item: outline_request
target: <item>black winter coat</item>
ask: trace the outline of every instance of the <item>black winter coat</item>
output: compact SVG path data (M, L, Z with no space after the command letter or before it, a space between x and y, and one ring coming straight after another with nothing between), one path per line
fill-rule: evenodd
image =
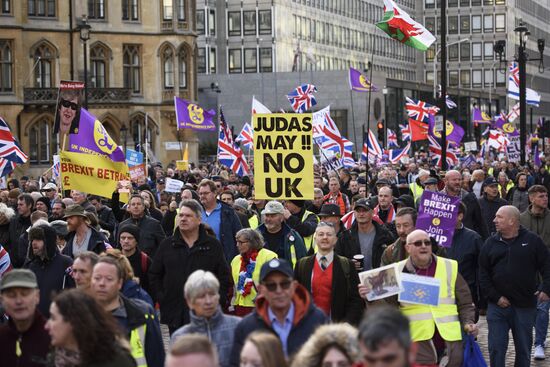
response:
M199 228L199 239L190 247L183 240L179 230L162 242L153 260L149 273L150 286L153 298L160 303L160 307L162 323L167 324L173 330L189 323L189 311L184 298L183 287L189 275L199 269L212 272L220 282L220 303L223 307L228 299L228 291L232 291L232 280L229 266L225 259L220 242L214 237L207 234L202 223Z
M122 228L126 224L130 223L138 226L140 230L138 246L140 250L146 252L150 257L154 257L156 251L161 243L166 237L166 235L159 221L149 216L145 215L138 219L129 218L120 223L118 228ZM117 239L117 246L120 247L118 241L119 237L117 229L116 241Z
M88 241L87 251L91 251L97 254L101 254L102 252L106 251L106 247L105 243L107 242L107 238L100 232L90 227L92 231L89 242ZM73 242L77 232L70 232L67 237L66 245L63 250L62 253L74 259L73 250Z
M479 199L479 203L481 210L482 217L489 231L490 236L496 232L495 225L493 221L499 208L509 204L506 200L500 198L496 198L493 200L488 200L484 194L483 197Z
M31 226L30 216L26 217L22 217L22 216L18 214L10 220L9 229L9 242L3 245L10 255L10 257L18 257L16 246L21 235L27 228ZM26 254L21 255L26 257Z

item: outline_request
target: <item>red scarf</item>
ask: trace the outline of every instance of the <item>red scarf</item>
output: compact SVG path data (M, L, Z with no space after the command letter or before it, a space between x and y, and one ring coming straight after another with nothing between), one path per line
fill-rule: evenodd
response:
M394 205L390 205L389 210L389 212L387 216L385 224L386 223L392 223L395 218L395 210L393 206ZM377 205L374 210L374 215L372 216L380 221L381 221L378 214L380 210L380 209L379 205Z

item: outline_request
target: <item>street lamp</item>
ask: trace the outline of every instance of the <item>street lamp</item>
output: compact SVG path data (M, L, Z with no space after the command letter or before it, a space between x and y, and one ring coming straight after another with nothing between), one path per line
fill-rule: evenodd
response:
M434 74L433 81L433 97L435 101L437 98L437 81L436 64L438 60L438 57L441 51L441 48L439 48L436 53L433 59L433 76ZM448 47L453 45L462 43L470 40L470 38L465 38L451 43L450 43L445 47L449 48Z
M88 109L88 103L87 82L88 77L87 56L87 42L90 38L90 32L91 26L87 22L88 20L86 15L83 15L80 23L78 29L80 33L80 38L83 42L84 67L84 102L83 104L86 109Z

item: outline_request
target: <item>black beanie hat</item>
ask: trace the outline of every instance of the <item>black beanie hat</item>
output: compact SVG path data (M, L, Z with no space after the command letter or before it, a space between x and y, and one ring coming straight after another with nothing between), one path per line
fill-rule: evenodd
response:
M298 207L303 208L305 204L305 200L288 200L292 203Z
M139 244L140 236L140 231L139 227L133 224L129 223L120 227L118 234L118 239L120 242L120 236L123 232L130 233L136 240Z

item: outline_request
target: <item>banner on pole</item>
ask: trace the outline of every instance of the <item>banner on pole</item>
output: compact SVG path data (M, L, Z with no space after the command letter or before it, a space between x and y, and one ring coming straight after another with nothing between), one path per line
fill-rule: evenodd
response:
M302 113L300 114L255 114L253 123L254 133L254 167L255 197L259 199L274 200L282 199L289 200L313 200L313 160L312 113Z
M135 166L143 163L144 158L143 153L132 149L127 149L126 152L126 161L129 167Z
M125 162L114 162L106 156L102 156L93 154L89 154L61 151L60 154L60 167L63 189L66 190L76 190L96 195L103 197L110 198L115 190L119 181L124 180L129 180L128 168Z
M460 197L455 197L437 192L424 191L421 198L416 226L416 229L421 229L427 232L429 236L435 238L439 245L445 247L451 247L453 237L458 215L458 205L460 201Z

